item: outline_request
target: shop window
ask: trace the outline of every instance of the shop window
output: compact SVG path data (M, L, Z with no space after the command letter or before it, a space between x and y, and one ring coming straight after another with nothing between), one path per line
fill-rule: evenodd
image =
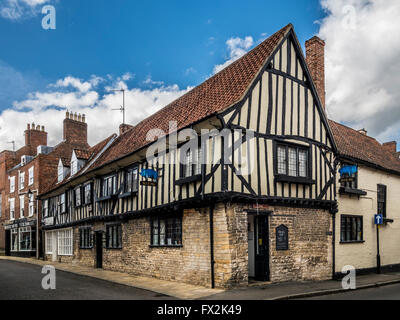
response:
M18 236L18 230L16 229L12 229L11 232L11 251L14 252L18 251L18 241L19 243Z
M35 231L32 231L31 227L21 227L23 228L19 228L19 251L30 251L35 250Z

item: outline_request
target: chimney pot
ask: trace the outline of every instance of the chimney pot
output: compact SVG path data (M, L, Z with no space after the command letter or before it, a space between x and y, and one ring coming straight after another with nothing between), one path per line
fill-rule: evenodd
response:
M325 110L325 47L325 41L316 36L305 42L306 52L306 61L312 77L314 83L319 97L321 101L323 107Z
M42 127L42 131L45 131L45 127L43 125Z
M30 124L28 122L27 126L27 130L30 130Z
M84 124L86 119L85 118L85 114L83 114L82 117L82 121Z
M69 119L69 112L67 110L66 115L66 119Z
M364 128L359 130L358 131L358 132L366 136L367 136L368 131Z

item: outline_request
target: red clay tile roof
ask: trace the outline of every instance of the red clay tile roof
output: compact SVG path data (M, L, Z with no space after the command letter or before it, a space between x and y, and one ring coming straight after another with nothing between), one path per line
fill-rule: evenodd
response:
M224 110L238 102L243 97L253 80L258 74L261 68L277 46L292 27L291 23L273 35L242 57L218 73L151 116L145 119L132 128L121 135L117 139L109 149L99 159L92 167L91 170L116 160L136 151L150 143L146 138L148 131L152 129L159 128L165 132L169 132L169 121L177 121L177 129L185 128L191 124Z
M89 149L90 150L86 150L74 149L76 156L79 159L88 160L91 156L92 155L92 151Z
M339 154L367 162L373 165L389 170L395 171L400 174L400 160L393 154L387 150L374 138L364 135L353 129L331 120L328 120L333 133L337 146Z

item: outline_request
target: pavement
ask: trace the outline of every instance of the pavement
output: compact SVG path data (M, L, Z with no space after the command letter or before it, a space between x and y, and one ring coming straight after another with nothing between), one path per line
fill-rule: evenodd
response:
M180 299L191 300L201 299L204 300L280 300L299 299L345 293L350 294L354 293L354 290L349 291L342 288L341 281L336 280L300 282L272 283L255 283L248 286L229 290L213 289L176 282L162 280L153 278L130 275L129 274L82 266L77 264L60 263L38 260L31 258L5 257L0 255L0 262L4 260L28 263L42 266L45 265L52 265L58 270L71 273L82 276L94 278L118 284L150 291L163 295ZM394 273L359 275L356 279L356 290L366 289L387 286L395 284L400 284L400 272L392 272Z

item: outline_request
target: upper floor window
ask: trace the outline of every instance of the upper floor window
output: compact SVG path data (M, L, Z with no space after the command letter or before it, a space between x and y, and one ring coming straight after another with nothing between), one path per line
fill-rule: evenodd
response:
M384 185L379 184L377 187L377 208L378 214L382 214L385 219L386 217L386 207L387 191L387 187Z
M24 207L25 205L24 201L24 197L23 195L19 197L20 201L20 218L23 218L24 216Z
M128 193L129 192L136 192L138 189L138 168L130 168L132 169L128 169L125 173L125 180L124 191Z
M34 181L34 167L31 167L28 172L28 184L29 186L33 185Z
M19 190L22 190L24 188L25 180L25 172L20 172L19 175Z
M102 185L102 195L103 197L110 196L116 194L117 190L117 176L115 175L114 175L107 177L103 178Z
M78 207L82 205L81 196L81 188L79 187L75 189L74 192L75 203L75 207Z
M15 176L9 178L10 182L10 193L16 192L15 191Z
M35 195L31 194L29 196L29 217L32 217L34 214L34 196Z
M90 204L92 201L92 185L89 183L84 186L84 196L83 201L85 205Z
M300 146L295 146L282 144L278 144L276 150L276 171L278 175L283 175L293 177L310 178L310 171L309 169L310 165L309 148Z
M66 211L66 195L67 194L63 193L59 196L58 200L59 212L61 213L65 213Z
M49 213L48 206L48 202L49 200L47 199L43 201L43 216L46 217L47 217Z
M10 220L14 220L15 218L15 199L13 198L11 199L9 199L10 215Z
M194 150L188 149L184 155L182 160L183 162L181 168L181 177L184 178L190 177L194 175L198 175L201 174L202 154L200 146L198 149Z

